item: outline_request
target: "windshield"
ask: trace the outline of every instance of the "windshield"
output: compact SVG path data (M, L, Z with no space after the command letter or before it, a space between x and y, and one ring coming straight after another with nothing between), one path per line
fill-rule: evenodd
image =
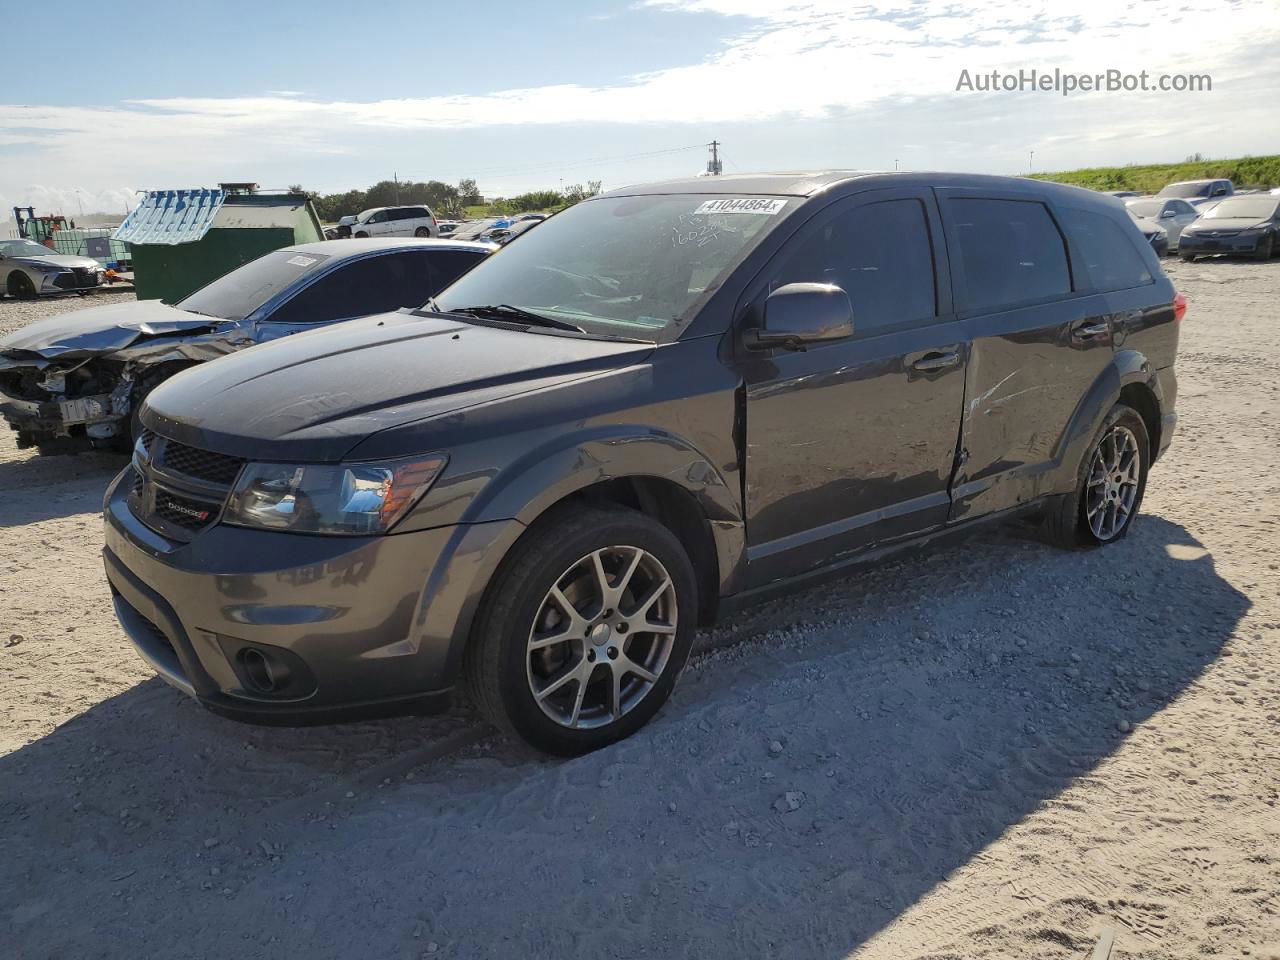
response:
M766 233L788 202L783 198L745 198L685 194L657 196L610 197L583 202L541 223L538 229L477 266L435 299L444 312L473 306L506 304L571 323L587 332L655 340L671 338L676 323L690 319L689 311L703 295L718 286L729 269Z
M1203 219L1253 219L1262 220L1270 218L1275 212L1279 201L1266 195L1245 197L1237 197L1226 199L1218 203L1203 215Z
M1163 197L1188 198L1208 197L1212 184L1210 180L1200 182L1190 182L1169 184L1158 192L1158 196Z
M36 242L26 239L0 241L0 253L7 257L36 257L56 255L56 251Z
M1155 200L1140 200L1127 203L1126 206L1129 212L1136 217L1154 217L1158 215L1164 205L1163 201Z
M203 287L176 304L179 308L195 313L231 320L242 320L266 302L329 259L328 255L290 250L279 250L267 254L238 268Z

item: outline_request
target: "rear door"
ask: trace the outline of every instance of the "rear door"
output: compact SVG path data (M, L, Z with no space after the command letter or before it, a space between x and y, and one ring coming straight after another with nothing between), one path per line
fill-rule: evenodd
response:
M930 190L873 191L833 203L807 222L746 289L742 322L756 326L768 292L788 283L815 282L838 284L850 295L856 332L851 339L811 346L805 351L738 352L745 386L745 465L749 582L755 586L815 568L868 545L945 523L962 406L966 349L963 332L953 316L940 225Z
M972 350L967 372L958 469L953 490L952 520L960 520L1005 509L1036 497L1047 483L1047 474L1063 456L1060 446L1076 408L1113 357L1111 315L1104 297L1093 292L1082 277L1074 278L1067 240L1051 207L1037 194L959 188L938 189L952 266L958 314Z
M378 313L391 312L407 306L420 306L437 286L430 258L417 251L374 255L347 261L317 279L277 307L263 320L262 331L266 340L302 329Z

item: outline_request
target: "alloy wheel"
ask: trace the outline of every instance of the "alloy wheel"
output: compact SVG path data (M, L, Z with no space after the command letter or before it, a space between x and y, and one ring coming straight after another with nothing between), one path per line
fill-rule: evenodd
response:
M529 689L543 713L558 724L575 730L607 726L635 708L655 688L670 658L677 628L677 596L670 574L654 555L635 546L617 545L594 550L574 563L557 578L539 605L527 639L526 664Z
M1095 450L1090 466L1086 489L1086 516L1091 532L1098 541L1105 542L1115 538L1124 529L1132 514L1137 498L1141 474L1141 456L1137 438L1129 428L1116 424L1106 433Z

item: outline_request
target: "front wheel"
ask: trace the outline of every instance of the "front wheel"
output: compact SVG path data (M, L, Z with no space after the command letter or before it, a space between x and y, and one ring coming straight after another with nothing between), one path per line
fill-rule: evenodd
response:
M1259 245L1254 255L1256 259L1263 261L1270 260L1273 255L1274 245L1274 238L1268 235Z
M364 231L359 231L354 234L354 238L368 238L369 234Z
M36 289L30 278L25 274L19 271L12 271L7 280L7 293L16 299L27 300L35 299L37 295Z
M645 514L627 509L574 505L556 509L527 533L500 570L489 591L467 654L466 681L473 701L491 722L546 752L561 755L582 754L620 740L642 727L666 701L689 657L696 621L697 589L692 564L676 536Z
M1180 252L1179 255L1181 260L1185 262L1194 262L1196 258L1195 255L1196 254L1184 252Z
M1065 547L1098 546L1117 541L1126 535L1140 508L1145 490L1150 462L1150 442L1145 423L1136 410L1124 404L1115 404L1096 434L1083 463L1074 493L1058 498L1050 507L1045 522L1051 541Z

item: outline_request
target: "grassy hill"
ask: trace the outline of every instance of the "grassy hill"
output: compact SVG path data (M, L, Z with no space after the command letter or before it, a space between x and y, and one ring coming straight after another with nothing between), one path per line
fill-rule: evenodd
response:
M1180 163L1091 168L1072 171L1033 174L1033 178L1075 185L1102 191L1134 190L1151 195L1170 182L1199 179L1224 178L1232 180L1237 188L1268 188L1280 186L1280 155L1218 160L1206 160Z

